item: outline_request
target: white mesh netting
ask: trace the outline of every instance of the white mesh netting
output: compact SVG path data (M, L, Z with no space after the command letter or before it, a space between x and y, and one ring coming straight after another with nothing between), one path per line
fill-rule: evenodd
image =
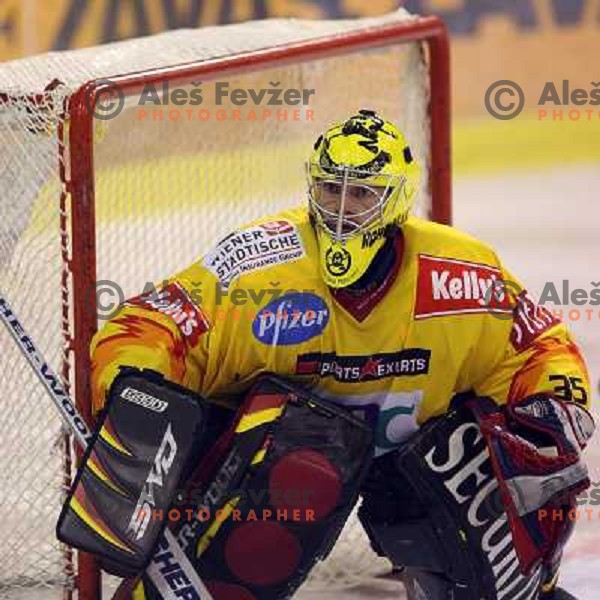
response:
M261 67L233 76L219 76L202 83L202 106L138 106L139 96L129 97L119 117L95 122L93 175L96 208L97 280L114 280L128 297L139 292L147 281L157 281L189 264L230 229L252 219L304 201L304 162L317 135L325 126L361 108L374 108L403 128L427 179L429 146L427 59L420 44L394 44L355 53L343 52L333 58L318 58L277 67ZM63 260L63 250L70 252L70 219L72 198L67 194L60 175L61 155L58 129L63 101L86 81L239 54L310 39L338 36L343 48L343 33L413 19L405 11L382 17L352 21L318 21L278 20L173 32L96 48L48 55L7 63L0 68L0 134L3 150L0 161L0 287L54 368L61 372L72 363L72 353L65 352L65 338L72 334L72 305L68 262ZM65 473L64 443L56 413L6 332L0 329L0 524L3 544L0 553L0 598L16 598L25 589L58 589L58 585L70 585L65 552L54 540L54 528L59 509ZM374 556L356 519L352 519L328 560L318 566L308 585L327 586L353 584L388 565ZM287 106L287 121L274 116L263 119L262 110L286 108L231 104L231 96L221 105L215 104L216 81L228 81L229 87L260 90L278 82L281 89L314 89L309 106ZM55 78L66 84L44 94L44 87ZM430 203L425 191L419 201L421 209ZM247 120L250 108L258 113L257 120ZM200 108L211 114L209 118L197 117ZM187 82L179 86L190 91L197 86ZM299 109L299 120L294 120L293 109Z

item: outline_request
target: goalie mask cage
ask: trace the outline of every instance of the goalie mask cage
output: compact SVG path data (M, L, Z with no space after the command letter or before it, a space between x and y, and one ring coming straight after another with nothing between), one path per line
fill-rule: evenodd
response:
M2 140L0 199L0 287L47 359L59 371L85 417L90 419L90 338L117 301L140 292L147 281L158 281L191 263L234 226L304 201L306 188L303 164L320 130L362 108L372 108L399 124L424 169L417 211L441 222L450 222L449 99L448 43L444 26L436 17L420 18L401 10L381 17L337 21L271 20L174 32L88 49L50 54L7 63L0 68L0 136ZM55 522L75 465L72 442L62 431L57 413L6 331L0 330L0 523L2 542L0 562L0 598L74 597L91 600L101 597L101 579L93 558L60 546L54 538ZM307 585L331 588L359 582L390 565L373 554L354 516L327 560L317 566ZM255 106L248 93L246 104L233 104L235 90L299 90L300 104L269 105L270 92ZM166 86L186 90L189 104L140 104L140 93L152 83L161 103ZM217 83L228 84L228 95L217 100ZM202 104L192 105L193 90L201 90ZM120 114L106 119L116 105Z

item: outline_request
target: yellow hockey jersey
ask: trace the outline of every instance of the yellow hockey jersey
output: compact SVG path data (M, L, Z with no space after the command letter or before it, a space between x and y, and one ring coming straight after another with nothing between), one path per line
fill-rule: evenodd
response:
M379 287L356 297L349 290L330 290L320 277L316 239L305 208L299 208L253 223L230 234L196 263L159 285L126 302L119 314L110 320L94 338L92 348L94 407L101 407L108 387L122 365L151 368L217 402L234 402L260 373L273 372L311 388L314 392L362 415L375 429L378 455L398 446L430 418L445 413L454 393L470 390L504 403L544 391L562 399L589 405L589 381L583 357L565 327L550 311L538 305L504 268L492 248L456 229L409 217L398 238L396 263ZM378 233L363 234L362 247L367 247Z

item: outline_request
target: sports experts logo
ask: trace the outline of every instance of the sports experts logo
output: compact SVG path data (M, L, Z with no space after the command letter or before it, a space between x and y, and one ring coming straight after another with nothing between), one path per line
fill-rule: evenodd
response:
M431 350L418 348L408 348L397 352L383 353L367 356L338 355L334 352L328 353L310 353L297 356L296 373L303 375L317 375L321 378L331 377L337 381L357 383L391 377L415 376L429 373Z

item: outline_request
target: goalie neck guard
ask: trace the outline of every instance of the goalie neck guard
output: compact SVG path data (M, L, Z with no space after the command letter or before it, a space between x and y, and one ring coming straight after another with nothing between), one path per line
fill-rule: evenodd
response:
M330 287L337 288L346 287L356 282L366 271L391 230L405 221L413 203L420 179L420 169L405 138L394 124L379 117L376 112L364 109L345 121L335 124L319 137L307 165L309 208L316 232L323 278Z

